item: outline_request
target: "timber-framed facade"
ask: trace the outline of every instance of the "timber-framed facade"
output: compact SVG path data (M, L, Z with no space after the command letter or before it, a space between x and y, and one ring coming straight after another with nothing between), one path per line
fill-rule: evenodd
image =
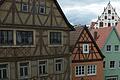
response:
M69 40L70 36L69 31L74 29L72 25L69 23L56 0L1 0L0 3L0 70L1 76L0 74L0 79L11 80L33 80L31 79L40 80L70 80L70 63Z
M71 52L72 50L72 55L71 60L72 58L71 68L72 66L71 70L72 72L71 76L72 80L103 80L103 62L104 56L101 52L92 36L89 31L87 27L86 26L84 27L78 27L74 28L77 30L70 33L71 34L71 38L70 41L72 49Z

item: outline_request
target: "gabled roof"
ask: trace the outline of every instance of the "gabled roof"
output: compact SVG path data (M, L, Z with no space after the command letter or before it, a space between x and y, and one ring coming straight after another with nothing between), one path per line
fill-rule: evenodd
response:
M99 48L103 48L104 45L109 35L113 28L114 27L103 27L105 28L93 29L89 32L91 32L93 37L94 37L94 32L97 32L97 37L98 37L96 41L96 42L99 47Z
M73 46L74 46L81 33L83 29L82 27L75 27L75 31L71 31L70 34L70 45Z
M113 9L115 13L118 17L120 20L120 18L117 13L116 11L111 4L110 1L109 2L105 8L104 9L103 13L99 16L97 21L95 22L99 22L98 21L105 11L106 11L107 7L109 7L109 6Z
M57 8L63 17L65 21L71 30L76 30L73 28L75 27L71 25L64 14L60 6L57 1L58 0L54 0L54 2L57 7Z
M73 49L72 50L72 58L73 62L72 60L73 64L75 62L76 64L77 61L80 62L78 61L83 62L85 61L86 62L91 61L100 60L104 58L104 56L101 52L95 41L92 36L90 32L87 27L75 27L76 31L74 31L70 32L70 45L71 45ZM83 43L88 43L86 42L90 43L89 42L95 45L93 46L96 48L93 48L98 51L97 53L100 53L98 54L97 55L100 55L100 58L98 59L94 58L96 59L91 58L93 59L84 60L82 57L78 59L80 59L81 60L77 60L78 58L77 57L84 56L84 55L81 51L81 47L79 47L77 46ZM88 57L89 59L91 55L94 55L90 53L93 53L91 51L94 49L91 48L90 48L90 52ZM95 56L96 54L96 53L95 51ZM80 49L77 49L78 48Z
M57 1L58 0L53 0L58 10L62 16L66 23L72 32L74 30L74 26L71 25L64 14L60 6ZM0 0L0 7L4 2L6 0ZM13 0L13 1L14 1L15 0Z

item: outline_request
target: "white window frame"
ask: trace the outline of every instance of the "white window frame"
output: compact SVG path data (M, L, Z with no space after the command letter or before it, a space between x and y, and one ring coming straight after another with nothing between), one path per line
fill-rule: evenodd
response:
M21 8L23 12L28 12L28 8L29 10L28 5L27 3L22 3L22 7ZM27 10L24 10L25 5L27 8Z
M38 76L46 76L48 73L48 60L38 60L38 69ZM40 71L39 68L41 65L43 69L43 66L45 65L46 66L45 69L46 73L44 74L45 73L40 74L40 73L39 70ZM42 62L43 61L47 62L44 64L40 64L39 62Z
M118 80L118 77L112 76L114 77L107 77L106 80L110 80L114 79Z
M83 53L89 53L89 44L83 44ZM85 49L87 46L87 51L85 51Z
M0 65L5 64L7 65L7 68L4 68L1 70L6 69L7 69L7 79L10 79L10 64L8 63L0 63ZM2 75L2 77L3 77L3 76Z
M85 65L77 65L77 66L75 66L75 75L76 77L85 76ZM81 71L81 74L79 74L80 73L79 71ZM82 74L82 72L84 72L84 74ZM84 67L83 69L82 67ZM78 67L78 70L77 70ZM80 67L81 67L81 68ZM80 70L81 69L81 70ZM78 74L77 74L78 73Z
M88 76L95 75L96 75L97 69L97 65L93 64L92 65L87 65L87 74ZM90 67L89 71L90 69L90 73L89 74L88 67L89 66ZM95 72L94 74L94 70L95 68Z
M21 61L23 62L18 62L18 78L21 79L29 79L31 74L31 69L30 65L31 67L30 61ZM25 76L21 77L20 74L20 63L28 63L28 76Z
M112 45L106 45L106 52L111 52L112 50ZM111 46L110 51L107 50L107 46Z
M117 61L112 60L110 61L109 62L109 69L115 69L116 67L116 62ZM110 62L113 61L115 62L114 65L115 66L111 68L110 65L111 65Z
M54 66L55 68L54 69L56 73L63 73L64 69L64 59L62 58L58 58L54 60ZM56 70L56 66L57 64L57 68L58 70L58 65L61 64L61 71ZM56 64L56 60L62 60L62 62L57 62Z
M114 45L114 52L119 52L120 50L120 46L118 45ZM115 50L115 46L118 46L118 51Z

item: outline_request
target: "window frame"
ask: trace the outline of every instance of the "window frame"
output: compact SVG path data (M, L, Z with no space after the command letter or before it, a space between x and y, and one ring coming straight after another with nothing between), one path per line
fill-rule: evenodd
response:
M28 31L28 30L16 30L16 44L17 46L30 46L30 45L34 45L34 31ZM20 43L19 44L17 43L17 38L18 36L17 36L17 32L20 32L23 33L23 32L25 33L25 32L32 32L32 35L30 36L31 37L32 36L32 43L31 44L26 43L25 45L24 43ZM24 38L26 38L26 36L28 37L30 37L28 36L28 33L27 33L27 35L25 36L24 34ZM20 37L22 36L20 35ZM25 40L25 39L24 40Z
M112 45L108 44L107 46L106 44L106 52L110 52L112 51ZM108 46L111 46L110 50L108 51L108 48L107 50Z
M64 59L62 58L56 58L58 59L54 59L54 66L55 68L54 69L55 73L63 73L64 69ZM61 64L61 70L59 71L56 69L56 65L58 65ZM62 62L58 62L56 63L57 60L62 60ZM58 66L57 67L58 69Z
M29 12L29 7L28 3L21 3L21 11L24 12ZM26 10L24 10L24 7L26 7Z
M31 74L31 66L30 61L20 61L22 62L18 62L18 78L21 79L29 79ZM27 66L28 70L27 68L28 72L27 70L28 74L27 76L22 76L21 78L20 73L20 64L23 63L28 63L28 68Z
M116 67L116 62L117 61L111 60L114 61L114 67L112 67L111 66L111 61L109 61L109 69L115 69ZM112 65L113 66L113 63Z
M75 75L76 77L85 76L85 70L86 68L85 68L85 65L77 65L77 66L75 66ZM81 71L81 74L79 74L79 71ZM76 67L78 67L78 72L77 70ZM84 72L84 74L82 74L82 72ZM84 68L82 68L83 66ZM78 73L78 75L76 73ZM79 70L82 69L82 70ZM80 67L81 67L81 68Z
M46 0L42 0L45 2L43 2L40 0L39 2L38 13L41 14L46 14ZM41 12L41 10L42 8L44 12Z
M89 49L89 44L86 44L86 43L82 45L83 51L84 54L88 54L90 50ZM86 49L85 51L85 47L86 45ZM87 51L86 52L86 50L87 50Z
M93 64L89 65L87 65L87 74L89 76L96 75L97 73L97 65ZM88 69L90 70L91 73L89 73ZM88 67L88 66L92 67L90 69ZM94 68L93 69L93 67L94 67ZM96 70L94 70L94 69L95 69ZM95 71L95 74L94 72Z
M8 79L10 79L10 64L8 63L0 63L0 65L5 64L7 65L7 69L6 67L7 71L7 78L4 78L5 80ZM3 79L3 78L2 78L2 79Z
M7 40L6 44L1 44L0 42L0 46L13 46L14 44L14 31L12 30L2 29L1 28L0 33L5 32L7 34L2 36L2 35L1 33L0 38L5 38L6 39L7 38ZM9 43L9 39L8 38L11 38L7 36L11 35L8 33L11 32L12 35L11 36L12 38L12 43Z
M61 31L56 31L50 30L52 31L48 31L48 41L49 47L56 46L63 46L63 32ZM51 38L50 39L51 35L50 34L51 32L55 33L53 32L58 33L60 33L61 37L61 41L60 39L61 43L54 44L56 43L51 44L50 40Z
M39 60L38 61L38 76L44 76L48 75L48 60ZM45 69L46 73L44 73L40 74L40 69L39 71L40 63L39 62L42 62L45 61L46 64L41 64L42 66L45 65L46 66Z
M118 45L114 45L114 52L118 52L120 51L120 46ZM116 46L118 46L118 50L116 51Z

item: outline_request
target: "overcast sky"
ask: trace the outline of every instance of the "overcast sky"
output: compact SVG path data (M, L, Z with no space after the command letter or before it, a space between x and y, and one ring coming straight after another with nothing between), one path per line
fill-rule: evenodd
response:
M80 24L84 25L86 24L90 24L91 21L96 21L97 17L101 15L104 9L104 7L106 7L109 1L111 1L112 6L116 9L117 14L120 16L120 0L59 0L58 1L63 11L70 23L76 25L76 24Z

